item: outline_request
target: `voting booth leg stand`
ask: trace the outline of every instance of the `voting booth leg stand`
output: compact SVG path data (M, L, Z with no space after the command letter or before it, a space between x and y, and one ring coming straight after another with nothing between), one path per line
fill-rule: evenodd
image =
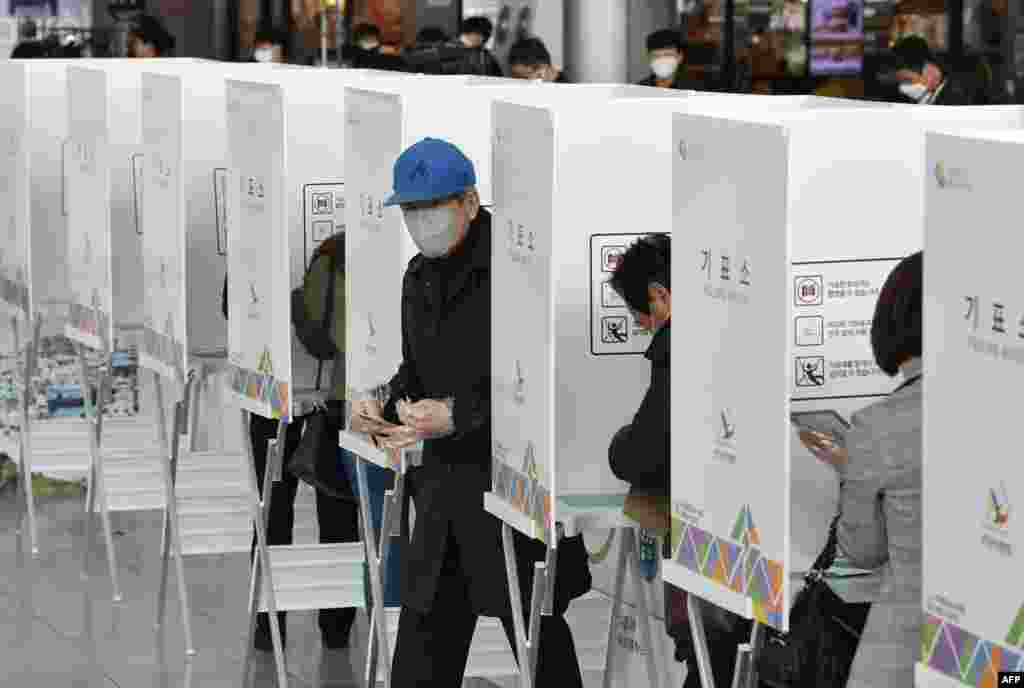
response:
M175 490L176 471L180 454L181 441L189 416L189 406L195 378L194 372L190 370L183 391L182 399L173 405L171 430L167 432L162 380L162 376L154 371L155 387L161 440L165 448L161 462L164 479L166 504L163 517L160 588L156 624L159 629L165 617L169 557L173 554L185 637L186 655L191 656L196 654L193 642L190 608L184 569Z
M92 550L94 530L91 526L92 515L98 503L113 591L113 600L118 603L122 600L109 511L107 503L103 465L103 409L106 398L110 375L109 369L111 357L109 346L104 346L104 362L97 373L97 404L91 404L87 362L84 345L79 344L77 348L83 385L83 396L86 412L86 420L89 425L89 437L92 462L90 466L86 504L86 522L89 533L90 550Z
M39 553L36 513L32 485L32 444L31 440L32 426L30 412L31 402L31 384L37 358L41 324L42 319L41 315L36 315L32 324L32 339L26 347L21 402L20 457L20 465L21 481L24 492L26 515L32 558L37 557ZM21 342L18 316L13 316L12 326L16 356L21 350Z
M653 649L653 640L650 616L639 568L640 555L639 540L636 536L636 529L631 527L619 528L621 538L609 618L606 655L602 684L603 688L611 688L614 674L613 669L614 648L616 629L616 620L620 617L622 605L625 576L628 567L634 586L634 594L638 602L637 616L642 636L641 640L650 650L647 656L647 664L648 678L651 688L660 688L658 669Z
M383 505L381 539L378 543L374 530L370 512L370 500L365 460L354 454L360 506L360 522L368 566L373 603L370 611L369 632L365 685L370 688L376 684L377 662L382 662L384 688L390 688L391 668L383 578L395 518L400 519L400 502L402 490L402 475L396 472L393 492L386 497Z
M548 566L554 562L556 550L549 545L546 563L536 562L534 575L528 631L523 617L522 598L519 585L512 528L508 523L502 523L502 538L517 650L519 672L522 688L533 688L535 681L536 660L539 643L540 612L542 607L550 608L546 600L541 600L542 595L546 596L553 586L547 586Z
M289 422L279 421L277 440L269 440L262 495L259 489L254 456L251 441L243 441L248 459L248 470L253 520L256 531L256 551L252 561L249 602L248 629L244 654L242 688L247 687L254 650L254 643L261 588L266 601L279 688L284 688L288 686L283 648L277 614L277 609L267 537L267 531L273 483L280 481L286 434ZM250 437L249 428L250 412L243 410L241 414L243 438Z
M702 599L691 593L687 597L687 612L694 646L696 667L687 667L691 671L695 669L699 672L702 688L716 688L710 661L710 655L701 611Z
M758 688L758 678L756 668L756 662L762 643L764 631L764 626L758 622L754 621L751 632L750 642L742 644L737 648L737 657L734 674L732 688Z

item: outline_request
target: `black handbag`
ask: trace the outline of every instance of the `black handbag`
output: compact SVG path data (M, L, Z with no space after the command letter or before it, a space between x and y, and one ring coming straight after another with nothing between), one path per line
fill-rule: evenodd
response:
M852 664L870 609L870 603L847 603L837 596L824 579L824 573L833 565L836 556L838 515L831 523L827 544L805 577L805 586L798 594L791 610L789 633L783 633L771 628L766 629L764 642L757 656L757 673L761 686L771 688L843 688L846 684Z
M338 436L343 423L344 401L327 401L327 402L312 413L306 416L305 427L299 444L287 465L287 470L298 479L310 485L319 492L334 498L356 502L353 490L338 460Z

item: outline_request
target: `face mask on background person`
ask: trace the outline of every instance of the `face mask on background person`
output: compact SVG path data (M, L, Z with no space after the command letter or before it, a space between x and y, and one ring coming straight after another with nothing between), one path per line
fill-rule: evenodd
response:
M359 46L362 50L370 52L375 51L380 47L379 43L375 41L363 41L359 43Z
M918 83L905 83L900 83L899 88L900 92L906 97L915 102L921 102L928 93L928 89L926 85Z
M680 64L680 59L673 57L659 57L650 62L650 66L655 76L659 79L668 79L673 77Z
M403 215L409 232L414 242L425 257L430 258L439 258L448 253L457 240L457 208L449 206L438 206L440 207L403 209Z
M256 62L269 63L273 61L274 54L273 53L273 48L258 48L253 51L253 58Z

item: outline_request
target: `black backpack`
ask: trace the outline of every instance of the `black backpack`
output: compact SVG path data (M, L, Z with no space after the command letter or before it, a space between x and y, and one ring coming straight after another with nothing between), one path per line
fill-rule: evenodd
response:
M335 312L336 264L337 256L344 260L345 243L343 233L337 233L329 238L315 251L305 274L302 286L291 291L291 318L296 336L309 354L319 361L331 361L338 355L339 349L333 339L332 334ZM328 261L327 289L322 301L325 305L322 319L314 320L309 317L305 304L305 295L307 290L312 288L308 277L318 261ZM333 255L320 251L329 241L334 243Z

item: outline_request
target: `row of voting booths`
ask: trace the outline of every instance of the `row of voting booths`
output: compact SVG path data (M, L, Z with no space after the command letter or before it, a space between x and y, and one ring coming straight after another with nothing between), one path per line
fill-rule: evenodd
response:
M116 599L120 596L109 512L159 509L164 515L159 622L175 578L188 654L195 653L183 556L246 555L257 532L249 589L248 675L256 611L368 606L371 636L365 679L389 684L398 610L379 606L390 542L399 530L404 473L419 462L419 449L385 453L357 433L342 431L338 445L357 456L363 542L319 545L312 531L287 547L266 542L270 489L259 491L247 425L252 414L279 421L278 439L270 444L263 486L281 478L284 428L322 403L331 386L291 334L291 297L319 243L341 231L346 237L345 380L348 401L377 396L401 363L400 290L404 269L416 252L397 208L385 208L393 162L404 148L427 136L453 141L476 163L481 201L493 212L492 333L493 485L484 507L504 523L503 542L510 563L513 529L548 544L549 557L538 565L531 612L515 618L518 668L497 619L480 620L467 675L515 677L532 687L540 615L550 612L558 538L586 534L595 590L574 604L568 615L583 669L602 671L604 685L680 685L683 670L698 671L711 687L698 612L701 599L756 621L752 651L764 626L787 630L792 596L823 543L836 505L836 477L801 447L789 418L793 411L852 413L895 387L873 362L870 325L879 289L898 260L928 245L926 288L925 593L919 685L993 685L995 673L1024 663L1021 601L1005 600L1016 572L1011 501L1021 471L1002 458L1006 441L991 429L1011 420L1008 390L1016 380L1024 305L1013 303L1014 237L1006 228L1024 113L1018 108L900 107L817 98L705 94L608 85L557 86L479 77L438 77L175 60L4 62L0 114L1 201L0 297L23 359L22 390L29 389L40 328L56 319L79 348L83 375L94 374L102 403L114 339L136 332L150 412L137 422L114 420L91 408L86 422L37 431L29 421L27 393L19 448L22 471L79 473L90 482L84 517L97 512ZM607 282L620 256L639 238L655 231L674 235L672 278L677 326L672 355L672 482L665 525L651 525L624 512L628 486L611 474L606 456L611 436L636 412L650 376L644 354L651 341ZM663 581L689 592L699 666L682 668L664 631ZM373 532L365 475L369 463L394 472L379 539ZM279 685L288 685L276 614L270 614ZM32 498L26 490L26 519L37 552ZM865 591L841 581L836 588L851 602ZM754 681L750 661L740 661L741 681ZM219 311L226 274L229 318ZM670 538L672 558L660 558L663 538Z

